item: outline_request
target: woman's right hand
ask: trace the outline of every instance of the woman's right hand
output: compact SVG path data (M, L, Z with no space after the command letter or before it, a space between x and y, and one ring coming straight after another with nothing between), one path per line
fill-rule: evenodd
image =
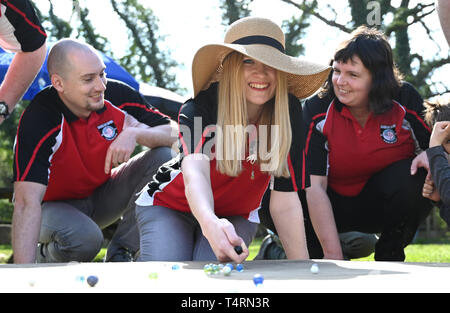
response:
M232 261L238 264L243 262L249 256L249 251L242 238L238 236L232 223L224 218L218 218L202 227L203 234L209 242L213 251L215 254L219 262L225 262ZM243 249L241 254L237 254L234 248L235 246L239 246Z

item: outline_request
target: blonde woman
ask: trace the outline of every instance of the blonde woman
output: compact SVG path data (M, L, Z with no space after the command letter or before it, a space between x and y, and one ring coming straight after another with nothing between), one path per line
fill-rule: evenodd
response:
M212 260L242 262L249 256L248 247L257 230L258 212L263 194L270 184L272 198L270 210L289 259L308 259L301 204L296 191L309 185L309 177L304 173L303 150L304 135L301 107L298 99L307 97L317 90L329 74L329 67L290 57L284 53L284 35L281 28L268 19L250 17L239 20L232 24L226 34L224 43L206 45L197 51L192 66L194 97L183 105L179 115L180 141L180 154L163 166L143 191L137 201L136 213L141 239L140 261L159 260L173 261L182 260Z

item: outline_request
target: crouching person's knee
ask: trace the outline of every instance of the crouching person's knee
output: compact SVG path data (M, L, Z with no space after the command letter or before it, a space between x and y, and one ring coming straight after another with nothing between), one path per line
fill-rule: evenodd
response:
M54 234L53 238L54 240L47 243L42 243L38 255L38 262L57 262L55 263L64 262L69 262L73 261L82 262L92 262L97 255L99 253L103 243L103 234L99 227L94 227L88 228L84 227L76 231L73 229L66 231L60 231Z

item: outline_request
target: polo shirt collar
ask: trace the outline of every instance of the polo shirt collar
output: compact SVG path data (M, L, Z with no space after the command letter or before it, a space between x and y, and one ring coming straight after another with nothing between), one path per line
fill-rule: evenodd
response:
M333 104L338 111L341 112L343 108L345 105L340 102L336 96L333 100Z
M59 96L55 88L52 85L51 89L54 99L57 105L60 109L66 120L70 123L74 122L80 119L79 118L79 117L74 114L66 105ZM106 112L106 105L105 105L100 109L94 112L101 115L105 110Z
M336 98L333 101L334 106L337 111L343 116L349 119L354 120L354 117L346 105L342 103Z
M343 104L336 98L335 98L332 103L337 111L344 117L349 119L353 121L356 121L355 117L353 115L345 104ZM370 112L369 115L368 120L370 120L372 118L373 112Z

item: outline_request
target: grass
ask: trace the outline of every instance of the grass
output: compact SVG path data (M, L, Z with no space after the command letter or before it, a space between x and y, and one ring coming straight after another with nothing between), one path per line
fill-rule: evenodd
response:
M0 264L3 264L7 262L12 253L12 250L10 245L0 245ZM255 239L249 248L249 252L250 252L248 260L253 260L253 259L257 254L259 250L259 247L261 243L261 239ZM94 260L94 262L102 262L106 253L106 248L102 248L101 250Z
M416 262L439 263L450 263L450 243L418 243L409 245L405 250L406 258L405 262ZM12 253L11 246L7 245L0 245L0 264L5 263ZM250 254L247 260L253 260L257 254L261 243L261 239L255 239L250 246L249 249ZM93 262L102 262L107 249L102 249ZM374 254L367 257L353 260L354 261L374 261Z
M406 257L405 262L416 262L439 263L450 263L450 244L411 244L405 248L405 253ZM355 259L357 261L374 261L374 254L372 253L371 255L365 258Z
M6 263L8 259L12 253L11 246L9 245L0 245L0 264L5 263Z

